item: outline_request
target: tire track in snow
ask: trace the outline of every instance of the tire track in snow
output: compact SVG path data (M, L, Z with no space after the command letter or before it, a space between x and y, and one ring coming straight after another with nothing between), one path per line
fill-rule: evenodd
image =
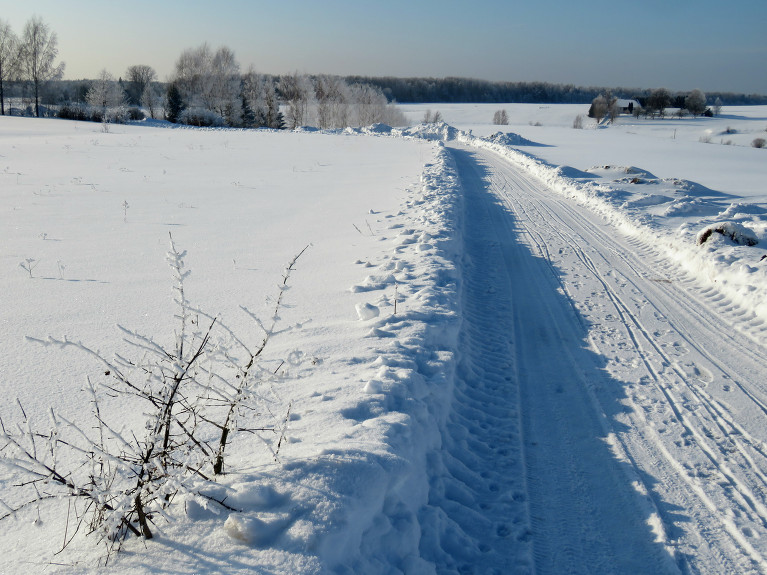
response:
M439 572L521 572L531 545L535 573L655 573L675 571L665 547L651 527L652 503L632 486L624 463L604 441L604 423L586 389L588 377L599 373L595 356L583 347L584 328L568 302L559 292L547 263L536 257L518 240L518 225L490 192L490 175L470 152L453 149L465 192L464 324L462 330L462 356L453 408L443 431L444 449L432 473L433 502L462 500L433 509L453 531L465 537L459 545L443 545L442 549L453 561L433 557ZM504 507L491 497L483 499L479 494L490 492L487 474L499 471L500 491L511 489L512 506ZM491 518L492 525L512 525L514 538L496 539L502 532L472 518L476 510ZM451 465L454 460L464 461L468 455L473 459L476 474L465 476L465 467ZM499 438L517 438L521 431L524 441L510 441L501 451L495 448ZM458 489L459 497L440 497L449 493L446 485ZM473 550L483 551L488 557L484 559Z
M484 574L531 573L530 534L520 433L517 390L511 345L512 311L507 291L503 288L506 278L499 246L492 236L485 235L486 225L468 228L464 246L466 257L463 278L463 320L460 337L460 355L451 409L442 428L443 448L429 457L430 489L430 504L422 514L421 523L430 527L424 531L421 545L422 557L435 563L438 573Z
M616 290L612 288L606 278L599 270L592 259L579 247L576 239L559 228L556 233L570 245L578 258L603 287L605 295L609 298L623 323L627 328L634 344L647 368L664 394L689 434L695 436L711 461L727 478L757 515L756 520L765 524L767 508L753 496L750 490L724 468L720 468L717 452L727 453L735 449L743 456L745 463L738 466L750 468L761 484L767 486L767 479L747 451L746 446L762 457L767 456L764 445L750 437L747 431L734 420L723 406L687 377L677 362L658 345L649 330ZM701 431L687 420L685 402L678 398L670 385L666 385L664 376L652 364L649 358L654 356L661 359L660 364L677 376L680 386L686 389L696 400L695 405L703 408L708 414L707 422L699 422ZM714 438L710 426L718 428L721 438L726 438L726 445L709 446L704 436ZM764 403L751 396L758 407L764 411ZM547 210L550 220L555 216L551 210ZM694 346L696 344L685 337L686 342ZM616 256L620 253L616 250L610 249ZM640 275L637 269L632 266L633 271ZM650 354L643 350L649 348Z
M631 415L635 428L630 435L622 434L626 451L634 451L659 479L669 500L678 501L694 525L678 543L684 553L695 554L689 565L681 555L680 568L696 572L756 572L764 568L763 551L757 548L765 523L765 449L764 441L750 434L725 405L703 389L720 378L733 381L757 413L757 430L764 430L764 402L756 397L761 394L759 372L764 356L732 334L722 334L721 323L699 311L699 302L691 302L673 283L690 284L664 262L647 258L648 247L638 250L636 239L628 243L644 257L630 256L599 226L579 216L566 200L551 193L544 197L546 187L507 168L497 181L496 192L524 221L533 245L551 263L550 244L560 246L559 263L571 266L571 276L596 281L597 289L591 294L595 308L607 319L612 312L621 328L611 330L615 338L628 341L653 383L671 417L657 418L638 397L647 393L629 384ZM654 317L688 347L678 346L667 352L657 332L645 325L646 317ZM567 294L584 299L578 281L560 282ZM662 268L671 279L652 284L653 269ZM682 356L695 355L688 374L682 367ZM721 361L728 353L739 357L740 363ZM732 366L741 366L748 384L739 383L742 376ZM724 315L739 317L724 302ZM708 349L723 345L727 344L718 356ZM598 266L589 254L601 254ZM694 338L702 329L710 338ZM657 504L664 507L663 497L654 496ZM671 302L671 306L658 306L657 301ZM591 334L595 348L601 347ZM710 368L698 368L702 361ZM693 503L696 496L703 506Z

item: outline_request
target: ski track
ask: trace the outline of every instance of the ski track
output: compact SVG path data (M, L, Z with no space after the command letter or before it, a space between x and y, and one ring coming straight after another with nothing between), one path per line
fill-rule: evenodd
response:
M430 461L431 492L429 512L439 517L442 554L422 545L423 557L435 562L439 573L757 573L767 571L767 440L767 385L760 377L767 354L759 342L764 327L713 290L694 282L638 238L623 236L509 161L493 153L450 142L465 193L462 351L451 413L443 428L443 450Z

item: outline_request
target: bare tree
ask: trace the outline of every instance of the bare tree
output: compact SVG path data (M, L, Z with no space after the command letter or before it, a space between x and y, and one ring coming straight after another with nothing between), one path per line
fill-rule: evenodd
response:
M508 116L506 110L498 110L494 113L493 120L493 125L508 125L509 121Z
M184 50L177 61L172 82L178 89L185 102L190 106L203 106L203 94L208 91L207 85L210 80L209 74L212 56L209 46L205 43L198 47Z
M157 81L157 76L156 72L151 66L145 65L131 65L126 71L125 77L128 83L127 93L131 104L138 105L142 103L142 99L145 92L152 82Z
M23 78L33 85L35 104L35 113L36 117L40 116L39 104L40 92L44 84L48 81L61 78L65 67L64 62L54 63L58 55L57 36L40 17L34 16L26 23L20 44L19 59Z
M273 80L265 81L263 86L264 90L264 100L266 112L265 124L267 128L278 129L284 129L284 117L279 108L279 100L276 87Z
M621 112L621 108L618 102L618 98L613 97L608 103L608 115L611 123L614 123L619 116Z
M330 128L343 128L349 124L349 103L351 96L349 87L343 79L336 76L329 76L325 75L315 78L315 96L317 103L317 119L318 127L323 129Z
M239 63L237 62L233 51L223 45L214 54L211 60L209 91L207 95L208 107L225 119L230 126L238 124L239 120L240 100L239 101L241 80Z
M287 102L288 108L287 113L288 129L294 129L304 125L308 120L308 115L310 103L314 96L314 88L309 78L301 75L300 76L297 71L292 74L281 76L279 82L279 90L283 98Z
M593 99L591 106L588 113L588 116L596 119L598 125L607 114L608 110L608 102L604 95L600 94L600 95Z
M688 111L695 116L702 114L706 109L706 95L699 89L694 89L685 99L685 106Z
M357 125L362 126L367 126L377 122L383 121L387 104L387 100L381 91L368 84L355 84L352 88L352 94L357 120Z
M249 109L252 116L252 120L249 126L244 117L243 121L244 127L262 127L267 125L266 119L267 115L266 92L266 80L263 75L259 74L251 64L248 70L242 77L241 90L241 94L243 101L243 118Z
M439 111L435 111L432 115L431 109L427 109L424 115L422 122L427 124L434 123L439 123L443 121L443 117Z
M141 95L140 104L148 109L151 118L154 119L158 116L158 112L162 105L162 95L157 85L151 82L145 86L145 87Z
M720 97L717 97L714 104L713 111L714 115L719 116L721 113L723 103Z
M99 76L94 82L86 95L86 101L91 107L99 109L104 123L120 119L123 114L127 101L126 93L115 80L113 76L104 69L100 72Z
M9 24L0 19L0 115L5 115L4 84L13 77L17 63L17 49L18 41Z
M196 48L184 50L176 63L176 69L173 79L189 109L200 108L212 112L227 120L231 125L239 122L240 90L240 79L239 66L232 51L226 47L221 47L214 54L206 43Z
M671 104L671 96L668 90L664 88L659 88L654 90L653 89L647 100L647 106L650 110L655 111L662 117L665 113L665 109Z
M278 129L283 128L283 119L279 109L279 101L277 96L273 78L256 72L252 65L242 77L242 96L253 114L253 127L264 127Z

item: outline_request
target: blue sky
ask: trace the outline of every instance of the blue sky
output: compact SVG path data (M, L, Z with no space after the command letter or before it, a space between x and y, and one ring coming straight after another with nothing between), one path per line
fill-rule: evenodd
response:
M67 65L66 78L93 78L104 68L118 77L132 64L150 64L165 80L182 50L206 42L214 48L224 44L233 50L244 70L252 63L258 71L277 74L291 72L408 76L460 76L503 81L542 81L590 86L665 87L674 90L728 91L767 94L767 0L644 0L626 3L619 0L390 0L384 1L316 0L253 1L239 0L134 0L122 3L91 0L46 0L23 3L4 0L0 15L20 35L25 22L36 13L58 34L60 57Z

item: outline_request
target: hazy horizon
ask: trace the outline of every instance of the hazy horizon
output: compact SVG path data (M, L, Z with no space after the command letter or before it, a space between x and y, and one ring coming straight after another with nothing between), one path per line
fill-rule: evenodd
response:
M707 91L767 94L767 44L763 38L767 20L767 4L761 0L735 0L725 7L711 0L683 1L672 4L651 0L640 6L624 6L605 0L572 3L561 0L537 0L518 2L483 0L470 4L457 0L408 2L399 0L384 3L328 0L322 3L300 0L264 5L243 0L230 0L217 3L171 0L160 3L138 0L126 5L97 3L93 0L73 0L65 4L51 0L36 1L33 9L19 4L4 7L0 16L20 36L27 20L38 14L58 36L60 60L66 63L65 79L94 79L103 68L120 77L131 64L149 64L163 81L171 74L181 51L207 42L211 47L227 46L233 50L244 72L252 63L258 72L274 74L293 73L410 77L465 77L495 81L544 82L590 86L651 88L664 87L677 92L698 88Z

